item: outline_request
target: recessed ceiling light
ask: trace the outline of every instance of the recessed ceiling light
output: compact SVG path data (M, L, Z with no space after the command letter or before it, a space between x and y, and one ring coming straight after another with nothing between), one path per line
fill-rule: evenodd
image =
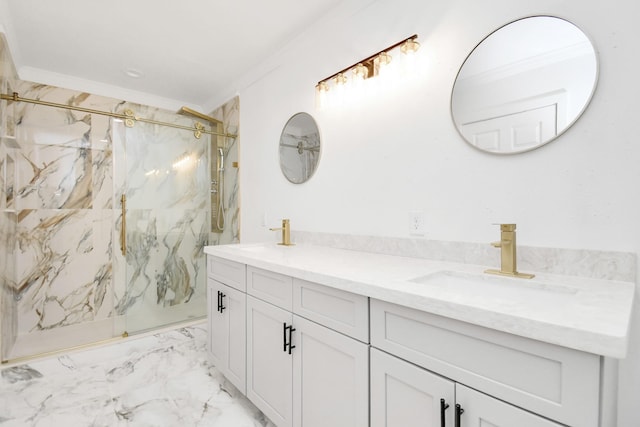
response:
M138 79L144 77L144 73L141 70L133 68L127 68L123 70L124 74L131 78Z

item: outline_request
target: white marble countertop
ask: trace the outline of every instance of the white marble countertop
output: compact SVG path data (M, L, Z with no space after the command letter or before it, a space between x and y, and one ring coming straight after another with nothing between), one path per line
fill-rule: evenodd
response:
M307 245L287 247L269 244L242 244L205 247L205 253L211 255L332 287L509 333L596 354L623 359L627 351L628 335L635 287L635 283L538 273L534 279L518 279L484 274L485 269L495 267L437 261ZM435 274L429 283L419 283L420 279L431 274Z

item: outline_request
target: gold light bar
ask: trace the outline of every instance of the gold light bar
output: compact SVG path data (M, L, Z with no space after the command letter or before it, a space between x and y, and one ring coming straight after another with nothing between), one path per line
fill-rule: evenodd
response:
M362 60L358 61L351 65L337 72L326 78L319 81L317 85L320 89L324 89L326 83L352 69L355 68L360 71L358 72L366 78L372 77L375 75L374 70L374 61L379 55L383 54L390 59L387 53L397 47L409 42L408 47L403 49L403 53L409 50L417 51L419 44L416 40L419 36L415 34L398 42ZM361 67L366 67L368 72L365 74Z
M0 94L0 99L15 102L23 102L45 106L83 112L111 117L120 119L124 121L130 120L163 126L186 130L193 132L200 132L206 134L231 138L237 138L236 134L221 133L204 129L200 123L198 123L192 127L154 120L127 114L122 114L76 106L56 103L36 99L22 98L15 91L12 95Z

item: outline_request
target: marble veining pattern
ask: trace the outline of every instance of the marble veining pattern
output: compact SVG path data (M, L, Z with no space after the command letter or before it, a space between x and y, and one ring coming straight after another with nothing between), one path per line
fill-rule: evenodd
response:
M196 325L138 338L131 338L117 343L6 368L0 371L0 425L4 427L66 425L71 426L172 426L275 427L209 363L206 351L206 327L201 323Z
M111 266L105 256L101 257L96 254L109 254L109 240L99 238L109 234L110 226L110 212L87 210L42 210L21 210L18 222L18 245L16 261L19 280L14 289L14 296L20 307L20 332L24 333L37 329L44 329L76 323L83 320L94 320L108 315L110 308L103 309L104 297L111 293Z
M297 243L294 247L284 247L271 243L212 246L204 248L207 254L365 296L516 335L591 353L618 358L626 357L629 338L629 329L636 283L538 272L532 281L484 274L486 266L474 264L423 259Z
M240 218L239 199L239 191L238 168L233 166L233 162L238 162L239 156L239 144L240 136L233 138L227 138L223 139L222 145L225 155L224 188L225 227L221 233L210 233L209 242L213 245L235 243L239 242L240 238L240 231L239 222ZM239 98L235 97L213 112L211 116L222 122L224 132L230 134L239 135Z
M206 313L205 260L202 248L209 243L208 191L210 182L208 162L209 135L197 140L189 131L138 122L130 129L121 121L100 115L15 102L13 109L16 137L13 145L0 144L0 162L12 184L11 198L7 196L7 182L1 182L0 207L5 210L0 227L0 238L7 268L2 270L2 360L24 356L27 346L11 346L16 339L26 343L37 336L40 342L48 341L42 333L51 332L52 350L62 329L84 325L89 332L98 323L113 320L114 334L148 328L164 323L202 316ZM139 116L189 126L193 125L193 119L158 109L49 86L17 81L15 89L23 97L100 110L120 112L129 107ZM119 251L122 221L120 199L121 194L127 195L127 256ZM21 347L20 352L12 353L11 348Z
M0 104L0 226L0 359L5 359L8 350L14 345L17 334L17 305L12 297L12 290L15 286L14 263L16 216L13 207L15 172L15 164L14 157L11 152L16 146L14 135L15 128L13 114L14 106L3 100ZM13 87L16 74L10 52L4 36L0 32L0 90L4 93L10 93Z
M189 303L194 316L205 315L206 292L203 273L205 264L203 248L207 243L208 228L207 203L209 183L207 155L208 136L197 139L190 133L182 130L141 123L137 123L133 128L126 128L120 124L113 129L113 145L116 168L114 172L116 189L116 194L127 194L127 255L123 258L119 251L114 254L115 274L117 278L115 314L120 315L140 314L150 309L158 313L157 308ZM126 105L142 116L162 121L192 126L192 120L139 105ZM118 216L114 228L119 230L122 217Z
M421 239L352 235L298 231L292 230L292 240L298 243L375 253L432 260L491 266L499 266L501 253L489 244L463 242L440 241ZM586 277L607 280L636 281L636 257L634 253L533 247L518 245L518 270Z

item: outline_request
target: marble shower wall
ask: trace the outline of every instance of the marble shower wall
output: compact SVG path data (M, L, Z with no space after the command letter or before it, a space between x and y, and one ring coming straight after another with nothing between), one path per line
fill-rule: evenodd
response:
M239 162L239 136L235 138L218 138L218 146L224 149L225 157L224 184L224 198L225 216L226 224L222 233L210 233L209 240L211 245L238 243L240 238L240 230L239 217L240 213L239 198L239 190L238 167L234 167L233 164ZM239 98L235 97L214 111L210 115L223 123L224 132L230 134L239 135Z
M117 283L127 283L125 288L116 287L117 300L115 307L116 315L127 315L129 321L126 327L129 332L152 327L155 319L156 324L170 323L176 320L167 309L187 303L191 306L188 317L197 317L206 315L206 260L203 250L208 241L209 215L209 184L208 162L210 137L204 134L199 140L189 131L141 123L127 129L121 122L115 122L113 130L116 200L124 193L127 198L127 256L122 258L119 239L116 246L116 276L125 278ZM189 126L193 125L192 119L138 105L127 105L142 117ZM116 228L120 230L119 217Z
M13 345L17 336L17 304L11 296L11 291L15 285L15 250L17 218L13 203L15 176L15 128L13 124L13 114L14 104L7 101L0 101L0 359L4 360L8 351ZM3 34L0 33L0 93L11 93L14 87L16 75L12 59Z
M118 335L124 331L133 332L206 315L206 265L203 247L209 244L209 135L198 139L189 131L138 122L130 129L120 120L98 115L25 103L12 103L12 111L2 104L3 117L9 112L16 127L2 126L2 132L14 132L16 138L0 145L0 234L2 293L0 297L3 359L30 355L21 342L51 342L50 348L38 347L38 351L55 351L58 338L64 335L67 345L78 345ZM175 113L98 96L16 80L10 84L23 97L119 113L130 107L138 116L192 127L193 120ZM120 253L121 194L127 195L127 256ZM230 182L229 198L236 198L238 185ZM78 336L77 341L69 344L68 335ZM237 211L230 215L237 227ZM3 91L8 86L3 76Z
M94 322L111 316L114 294L112 280L111 245L113 208L111 179L112 173L111 150L109 142L109 119L105 117L19 102L16 106L16 140L19 145L15 158L16 174L14 202L17 215L16 282L12 291L18 308L18 335L23 336L35 332L47 331L87 322ZM18 82L16 89L21 97L41 99L53 102L99 109L111 109L114 105L114 100L26 82Z

